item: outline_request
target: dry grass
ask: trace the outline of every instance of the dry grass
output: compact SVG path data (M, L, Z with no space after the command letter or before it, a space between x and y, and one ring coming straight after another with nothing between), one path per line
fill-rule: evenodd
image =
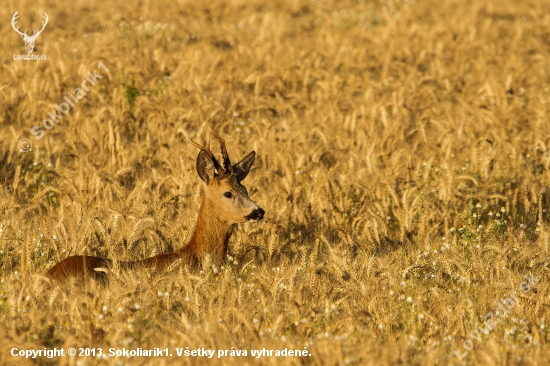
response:
M550 5L548 1L307 1L268 2L231 0L223 5L204 5L199 1L145 1L134 7L124 0L108 6L102 2L76 0L69 5L55 1L11 1L0 8L3 65L0 69L0 208L0 364L26 364L32 362L9 356L10 348L77 347L255 349L308 348L312 357L191 359L173 357L149 359L95 358L36 359L35 364L125 365L164 364L363 365L541 365L550 362L548 343L550 229L548 225L550 169L549 85ZM56 262L72 254L90 254L122 259L143 258L184 246L192 231L202 189L194 167L197 150L185 141L183 133L204 142L208 126L225 135L229 150L237 158L254 149L259 155L246 183L251 197L268 212L262 224L239 226L230 243L231 260L217 273L210 267L199 273L177 268L163 275L120 273L107 289L90 284L63 289L47 283L42 274ZM105 77L41 140L31 136L29 128L40 123L94 68ZM470 336L497 302L515 291L529 272L541 280L532 291L518 294L519 302L504 320L479 341ZM13 54L25 54L21 38L10 28L9 19L19 9L21 29L39 26L45 10L51 21L36 42L35 54L47 54L48 61L13 61ZM476 346L461 361L453 354L468 338ZM31 138L33 151L21 154L17 143L22 136ZM100 60L111 70L108 74L97 68Z

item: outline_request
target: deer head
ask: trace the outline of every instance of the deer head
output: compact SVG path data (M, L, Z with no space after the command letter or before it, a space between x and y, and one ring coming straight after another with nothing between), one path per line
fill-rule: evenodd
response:
M49 19L47 14L45 12L43 26L41 30L34 30L32 36L29 36L24 32L19 31L19 27L16 28L16 24L15 23L18 17L18 10L13 16L11 23L14 30L19 34L20 34L25 43L25 48L29 54L33 52L35 43L37 38L41 33L44 29L47 24Z
M265 211L261 208L249 198L247 190L241 183L247 176L255 159L255 152L253 151L236 164L232 165L226 149L224 139L210 129L210 133L219 141L223 156L223 168L214 156L209 147L204 147L194 142L188 138L193 145L200 149L197 159L196 165L196 169L199 176L204 182L205 186L205 194L204 201L209 206L209 210L221 220L231 224L250 221L257 222L262 220L264 215Z

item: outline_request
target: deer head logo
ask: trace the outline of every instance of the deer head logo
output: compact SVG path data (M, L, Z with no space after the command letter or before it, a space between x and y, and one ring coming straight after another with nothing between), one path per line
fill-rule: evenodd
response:
M16 28L16 21L18 17L18 11L16 11L12 18L11 24L14 30L19 34L20 34L25 43L25 48L29 54L33 52L35 43L37 38L45 28L47 24L49 19L47 14L45 12L43 26L40 31L34 30L32 36L28 36L26 32L19 31L19 27Z

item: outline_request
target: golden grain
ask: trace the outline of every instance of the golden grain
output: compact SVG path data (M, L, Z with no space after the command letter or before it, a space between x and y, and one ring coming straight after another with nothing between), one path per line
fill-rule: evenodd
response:
M35 54L47 54L48 61L13 61L13 55L26 53L21 38L7 25L0 29L4 65L0 70L0 210L0 364L28 364L28 360L10 356L10 348L86 347L252 349L308 349L312 357L195 359L172 357L153 359L80 357L60 362L88 364L182 364L453 365L538 365L548 363L548 303L550 164L549 83L550 1L407 1L230 1L214 4L186 0L178 2L113 2L108 9L97 1L75 1L70 10L61 2L21 3L19 22L29 29L38 25L45 10L51 21L36 42ZM251 197L268 212L263 224L238 226L230 242L230 256L221 268L206 265L199 273L175 266L165 274L117 272L106 289L91 282L63 289L47 283L43 275L54 263L72 254L88 254L128 260L147 257L181 247L193 230L202 189L195 167L196 150L186 143L185 134L204 142L209 126L223 134L235 159L254 149L258 158L246 182ZM39 140L29 134L101 61L110 70L68 113ZM530 292L522 293L510 315L479 340L471 337L500 300L512 294L530 272L540 280ZM463 341L472 340L475 347L461 361L452 351L464 352ZM18 141L25 136L32 141L32 151L21 153ZM8 21L16 10L3 6L0 17Z

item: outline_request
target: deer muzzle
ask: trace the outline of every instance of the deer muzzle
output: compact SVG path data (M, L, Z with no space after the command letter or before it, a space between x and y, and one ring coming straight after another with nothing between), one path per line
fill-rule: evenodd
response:
M262 220L264 216L265 212L262 208L256 208L258 209L254 209L250 214L245 217L248 221L254 221L258 222Z

